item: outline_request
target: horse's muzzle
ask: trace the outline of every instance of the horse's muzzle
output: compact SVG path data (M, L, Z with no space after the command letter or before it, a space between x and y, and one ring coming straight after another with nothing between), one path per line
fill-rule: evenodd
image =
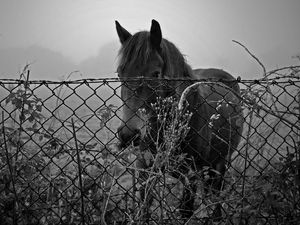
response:
M119 140L120 141L119 146L121 148L125 148L132 144L134 145L132 146L138 146L140 143L141 135L141 131L138 129L136 129L132 130L125 126L120 126L117 131Z

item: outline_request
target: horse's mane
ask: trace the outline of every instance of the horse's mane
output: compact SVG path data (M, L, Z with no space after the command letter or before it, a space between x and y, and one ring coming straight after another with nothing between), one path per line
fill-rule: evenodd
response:
M151 54L154 50L150 42L150 32L142 31L135 34L126 42L123 45L119 52L119 63L118 70L123 71L128 66L139 65L143 65L147 63L149 59ZM161 44L161 49L160 54L163 60L164 64L163 74L167 76L172 78L191 77L193 73L191 68L186 62L185 58L174 44L163 38Z

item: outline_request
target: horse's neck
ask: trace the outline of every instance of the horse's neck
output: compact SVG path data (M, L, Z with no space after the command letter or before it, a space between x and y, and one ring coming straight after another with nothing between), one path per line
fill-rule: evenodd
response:
M196 79L204 79L216 81L222 80L222 82L226 85L231 88L238 93L240 93L240 89L238 83L232 81L236 81L236 80L232 75L225 71L220 69L212 68L208 68L206 69L194 69L193 71L193 75L195 78Z
M198 68L193 70L193 76L197 79L214 79L231 80L235 80L235 79L232 75L221 69L212 68L202 69Z

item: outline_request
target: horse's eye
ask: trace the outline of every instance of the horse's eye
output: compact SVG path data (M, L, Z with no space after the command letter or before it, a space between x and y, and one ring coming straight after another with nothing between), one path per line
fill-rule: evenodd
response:
M156 78L160 78L161 74L160 71L155 71L152 73L152 77Z

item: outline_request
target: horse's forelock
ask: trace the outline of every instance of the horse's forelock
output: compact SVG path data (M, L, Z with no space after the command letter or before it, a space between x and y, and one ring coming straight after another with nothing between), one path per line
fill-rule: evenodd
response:
M133 35L128 41L124 43L119 52L119 70L123 72L126 67L129 67L135 65L145 65L148 61L152 52L156 50L151 46L150 39L150 33L146 31L142 31ZM192 70L186 62L184 57L174 44L165 39L162 39L161 46L161 50L159 53L163 59L164 65L164 69L163 74L171 78L177 78L192 77Z
M165 39L162 43L162 57L165 64L165 69L164 73L169 77L174 78L181 78L188 77L192 75L192 70L188 64L187 64L185 59L184 57L176 46L172 43Z
M122 72L126 67L129 67L133 65L144 65L148 60L152 51L149 40L149 32L143 31L135 34L126 42L124 43L119 52L119 68Z

